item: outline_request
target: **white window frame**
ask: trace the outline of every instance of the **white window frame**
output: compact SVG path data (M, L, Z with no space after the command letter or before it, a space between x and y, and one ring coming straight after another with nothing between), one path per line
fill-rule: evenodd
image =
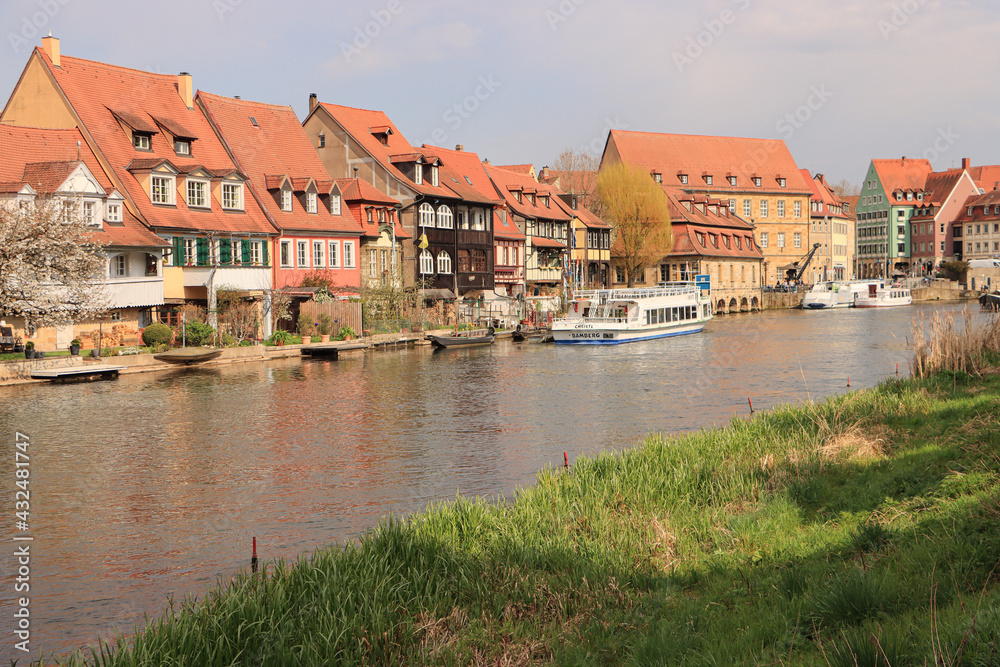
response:
M195 266L198 262L198 258L197 239L190 237L184 237L185 263L186 266Z
M432 165L430 169L431 180L431 184L434 188L439 186L439 168Z
M232 239L227 242L230 244L230 262L232 266L239 266L243 264L242 249L242 244L240 239ZM225 240L220 242L226 242Z
M737 177L735 176L729 176L728 178L730 186L735 187L737 184Z
M752 216L752 200L748 199L743 199L743 213L744 217L748 217Z
M223 182L221 189L222 208L228 210L244 210L244 189L242 183L227 183ZM233 201L233 195L235 195L235 201Z
M450 255L447 251L442 250L437 257L437 264L438 274L443 274L448 275L452 274L452 259Z
M292 207L293 193L289 190L283 188L280 192L280 209L285 212L292 212Z
M313 266L318 268L325 267L326 263L325 259L324 244L322 241L313 241L312 246L312 254Z
M795 218L801 217L802 209L801 205L801 201L793 201L793 212Z
M191 152L191 145L189 141L174 140L174 150L175 154L185 156L190 156Z
M423 202L418 209L419 225L421 227L435 227L435 212L433 207L429 203Z
M434 257L427 249L423 249L419 257L420 269L420 275L432 275L434 272Z
M106 207L106 218L108 222L113 222L118 223L122 222L122 203L109 203Z
M252 241L250 245L251 251L251 261L254 266L258 266L262 265L262 260L263 254L262 250L263 242L259 241Z
M423 182L423 164L419 163L415 163L414 170L414 183L420 186Z
M152 203L163 205L171 205L175 203L175 178L169 175L153 174L150 178L150 199ZM160 192L161 188L158 186L163 186L164 190Z
M119 254L112 257L112 266L109 272L111 278L124 278L128 276L126 255L122 254Z
M777 232L777 247L781 248L785 248L785 232Z
M317 193L313 192L306 192L306 212L310 214L317 214Z
M446 205L443 204L438 207L436 214L438 228L449 229L454 229L454 223L453 214L450 208Z
M343 260L344 268L355 268L356 254L354 251L354 241L343 241Z
M328 255L330 268L340 268L340 255L339 248L340 242L336 240L330 240L328 243Z
M760 217L764 218L768 217L768 199L761 199L759 206L760 213Z
M785 217L785 200L778 200L776 204L777 204L777 215L780 219Z
M337 216L341 216L341 195L337 194L333 194L331 197L331 214Z
M139 150L147 151L151 150L151 137L149 134L141 133L133 133L133 147Z
M210 184L208 181L196 179L187 179L185 191L186 201L188 207L197 208L210 208L210 202L211 198L210 189ZM200 186L202 198L202 203L197 203L192 200L192 186Z
M96 202L90 201L84 201L82 204L82 213L83 221L89 226L96 226L100 223L97 218L97 209Z
M280 242L279 257L280 265L283 267L293 267L292 241L288 240L283 240Z
M299 240L296 244L296 266L299 268L309 268L309 245L307 240Z
M795 248L802 248L802 240L801 233L795 232L793 236L793 243Z

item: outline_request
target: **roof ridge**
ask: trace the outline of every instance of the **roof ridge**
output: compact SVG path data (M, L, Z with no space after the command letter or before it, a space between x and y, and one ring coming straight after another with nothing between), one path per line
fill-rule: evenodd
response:
M784 139L779 139L755 137L741 136L696 134L674 133L657 132L633 130L625 130L613 129L609 132L621 134L647 135L658 136L720 139L728 140L733 139L757 141L763 141L784 142Z
M176 78L179 74L166 74L146 71L135 68L107 63L100 61L92 60L70 56L61 55L61 61L75 61L79 63L86 63L103 67L114 70L122 70L153 77L172 79ZM35 48L42 53L44 53L40 46Z
M291 105L286 105L276 104L220 95L199 89L195 95L202 95L216 99L244 106L250 106L267 107L277 109L295 111Z
M325 102L320 102L319 105L325 107L333 107L347 109L357 111L361 111L373 113L380 113L388 117L384 110L378 109L370 109L359 107L354 107L346 105L336 104Z

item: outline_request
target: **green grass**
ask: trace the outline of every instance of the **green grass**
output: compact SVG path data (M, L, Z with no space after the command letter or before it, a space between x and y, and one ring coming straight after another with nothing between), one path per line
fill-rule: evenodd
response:
M240 575L199 601L189 601L152 622L137 635L65 662L105 665L422 665L553 664L576 665L984 665L1000 663L1000 375L973 380L955 373L922 380L888 381L875 389L733 421L727 428L678 437L653 434L635 449L578 459L570 473L549 469L511 501L460 498L403 521L390 518L356 542L326 549L294 564L271 563L265 575Z
M20 360L22 361L26 359L24 352L18 353L4 353L0 354L0 361L15 360ZM45 359L60 356L69 356L69 350L60 350L58 351L45 351Z

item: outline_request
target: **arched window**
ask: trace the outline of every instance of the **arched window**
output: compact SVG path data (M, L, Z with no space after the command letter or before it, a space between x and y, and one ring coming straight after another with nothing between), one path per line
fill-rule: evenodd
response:
M438 274L452 274L452 261L450 256L445 250L439 253L437 260L438 264Z
M434 209L429 203L422 203L419 208L419 225L433 227L434 225Z
M474 272L487 272L487 260L485 251L481 250L472 250L472 267Z
M420 256L420 273L425 275L434 273L434 262L432 254L425 249L422 252Z
M449 207L445 205L441 205L437 211L437 227L441 228L452 229L453 227L453 214Z

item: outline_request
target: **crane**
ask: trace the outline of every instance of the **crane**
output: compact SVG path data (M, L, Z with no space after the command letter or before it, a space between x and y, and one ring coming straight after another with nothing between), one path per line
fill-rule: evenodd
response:
M801 259L792 263L790 268L785 271L788 275L788 279L794 283L801 279L813 257L822 244L814 242L812 249Z

